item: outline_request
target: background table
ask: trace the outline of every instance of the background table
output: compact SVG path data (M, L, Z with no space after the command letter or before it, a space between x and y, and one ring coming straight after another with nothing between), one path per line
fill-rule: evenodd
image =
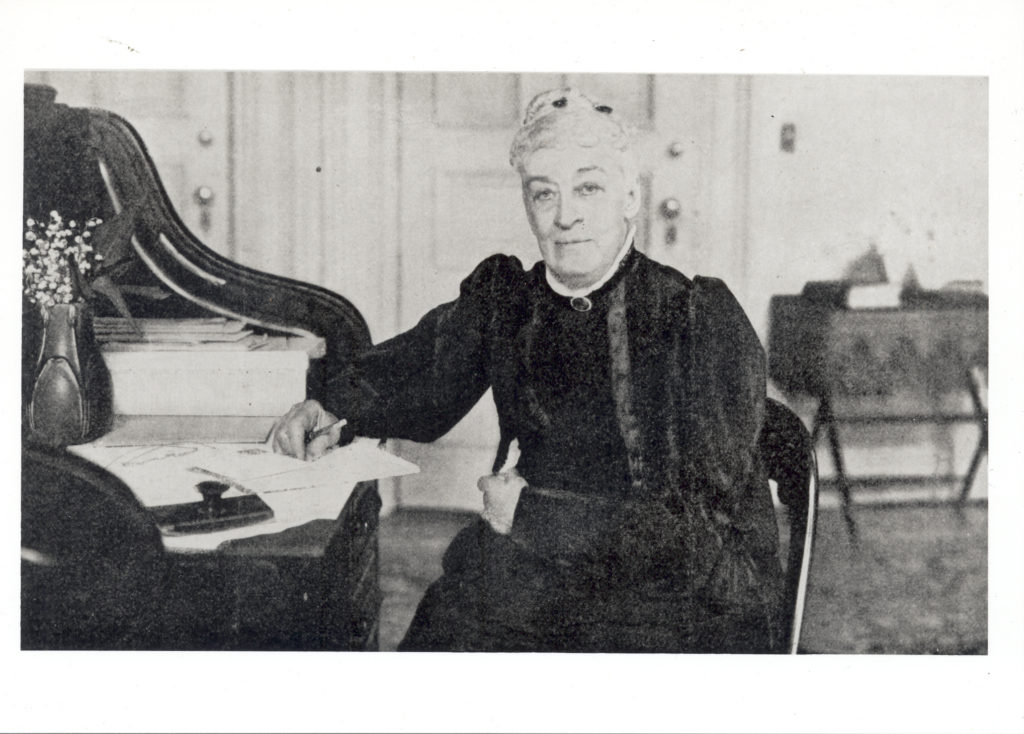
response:
M849 477L845 473L837 426L839 422L975 423L979 429L979 439L959 492L961 502L965 500L987 447L987 411L982 400L978 375L988 367L988 308L977 304L944 306L936 303L917 307L866 309L841 308L800 296L776 296L771 299L768 343L769 377L787 395L810 396L818 402L811 432L816 440L823 430L828 438L848 526L854 528L850 505ZM961 408L963 394L971 396L971 410ZM853 408L837 415L836 402Z

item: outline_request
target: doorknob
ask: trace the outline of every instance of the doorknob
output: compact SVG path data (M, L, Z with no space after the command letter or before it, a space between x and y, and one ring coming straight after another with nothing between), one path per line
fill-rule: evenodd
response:
M674 245L677 239L677 227L674 221L680 216L682 209L682 205L678 199L671 197L662 201L659 207L659 211L662 217L666 220L665 243L668 246Z
M212 202L214 198L213 190L206 185L197 187L194 193L194 196L197 202L202 206L209 206Z
M671 221L677 218L681 212L682 206L678 199L674 198L668 198L663 200L660 206L660 212L664 218Z
M210 209L215 197L213 190L209 186L201 185L195 189L193 196L196 202L200 207L200 228L205 232L209 231L211 222Z

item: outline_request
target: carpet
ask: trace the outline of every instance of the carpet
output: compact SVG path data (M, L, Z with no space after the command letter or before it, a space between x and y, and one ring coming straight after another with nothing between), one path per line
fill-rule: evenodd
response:
M983 654L987 652L987 503L970 503L960 513L953 504L891 505L858 505L855 510L859 542L852 544L838 511L826 503L820 514L812 565L801 645L803 652L830 654ZM428 510L401 510L381 519L381 586L384 594L380 629L380 650L395 651L427 586L441 574L441 556L453 536L472 519L472 515Z

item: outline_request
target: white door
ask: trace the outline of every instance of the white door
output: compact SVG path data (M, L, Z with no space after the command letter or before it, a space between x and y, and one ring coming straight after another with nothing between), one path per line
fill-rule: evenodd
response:
M205 244L222 254L230 255L230 178L228 121L228 74L223 72L124 71L30 71L25 74L25 82L46 84L57 89L57 102L77 107L97 107L117 113L133 125L143 140L176 211L188 228Z
M399 297L400 329L410 328L430 308L457 296L459 284L483 258L498 251L518 256L527 267L540 258L521 205L518 177L508 164L508 147L528 102L536 93L558 86L570 85L611 106L640 129L644 203L638 221L638 244L641 250L691 275L697 272L721 276L742 293L744 250L734 239L743 235L744 170L734 168L746 146L745 101L749 88L742 77L630 75L488 74L405 74L400 79L400 252ZM465 419L446 436L428 447L405 442L401 453L420 465L422 473L400 480L400 505L478 509L481 503L475 480L490 468L498 440L497 419L489 392Z

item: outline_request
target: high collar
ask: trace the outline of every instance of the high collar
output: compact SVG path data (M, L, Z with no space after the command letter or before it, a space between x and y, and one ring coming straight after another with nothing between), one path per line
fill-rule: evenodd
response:
M556 279L549 268L545 264L545 279L550 289L559 295L569 298L584 297L598 290L608 282L615 274L633 245L636 230L635 225L630 224L622 245L616 256L603 276L596 282L586 287L578 289L570 288Z

